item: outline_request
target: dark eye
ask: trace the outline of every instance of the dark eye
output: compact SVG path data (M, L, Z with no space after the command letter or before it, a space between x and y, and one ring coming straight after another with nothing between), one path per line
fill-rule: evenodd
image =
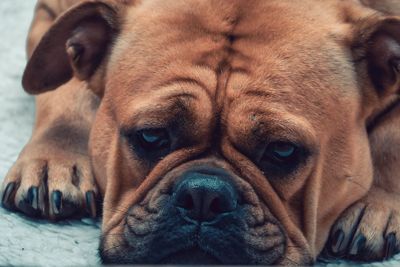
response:
M293 158L296 154L297 150L297 146L293 144L284 142L275 142L268 145L266 150L265 153L266 156L270 157L278 162L284 162L293 159Z
M145 129L137 131L137 133L138 145L145 150L152 152L167 149L170 147L170 140L169 135L166 129Z
M305 149L293 143L289 142L278 141L276 142L272 142L267 145L260 161L260 165L264 172L269 173L273 175L284 175L289 173L293 171L307 158L307 154L305 151Z
M144 129L125 131L122 132L129 144L134 153L140 158L151 162L155 162L161 159L170 153L172 149L172 143L169 131L165 128L147 128L149 129Z

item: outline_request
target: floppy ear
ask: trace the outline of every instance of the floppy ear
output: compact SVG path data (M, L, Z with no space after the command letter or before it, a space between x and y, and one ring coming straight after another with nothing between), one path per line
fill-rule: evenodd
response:
M386 96L399 93L400 85L400 18L396 17L388 17L390 18L378 19L372 24L365 24L366 29L362 29L360 34L362 43L363 41L364 56L367 61L368 74L379 96Z
M378 27L372 36L370 41L368 54L367 55L369 61L368 64L368 70L373 83L380 93L384 92L389 93L399 93L400 65L400 20L395 18L390 19L385 19Z
M119 25L116 8L104 2L96 1L84 2L84 3L72 8L59 18L43 37L30 58L25 69L22 82L25 90L29 93L36 94L55 89L75 76L81 80L90 80L107 56L112 42L118 32Z

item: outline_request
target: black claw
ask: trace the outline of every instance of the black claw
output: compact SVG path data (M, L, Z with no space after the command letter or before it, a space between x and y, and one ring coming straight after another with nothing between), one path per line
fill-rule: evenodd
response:
M39 205L38 200L39 202L38 195L38 188L36 187L30 187L27 194L27 200L29 205L32 206L33 209L37 210L39 207Z
M10 182L6 187L3 193L2 200L2 205L7 208L9 208L11 207L10 198L13 193L14 190L16 186L15 182Z
M52 206L53 212L55 215L59 215L61 213L62 203L62 193L58 190L52 192L52 200L53 204Z
M95 195L93 191L90 191L86 192L86 208L88 212L91 216L92 218L96 218L96 206Z
M359 254L359 253L365 249L366 243L366 238L363 234L359 234L353 241L350 250L350 255L354 256Z
M390 233L386 238L385 248L385 252L384 259L387 260L394 256L394 255L396 252L396 233Z
M344 232L340 229L338 229L332 237L331 245L331 249L334 254L339 254L342 250L342 244L344 240L345 234L344 236Z

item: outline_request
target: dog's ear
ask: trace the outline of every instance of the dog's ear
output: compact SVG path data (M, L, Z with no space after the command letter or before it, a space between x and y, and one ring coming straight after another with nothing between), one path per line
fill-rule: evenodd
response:
M23 87L29 93L36 94L55 89L56 88L69 80L74 76L81 80L90 80L105 60L109 52L112 43L119 30L118 14L117 7L102 1L89 1L72 8L59 18L55 22L39 43L28 62L23 77Z
M397 93L399 92L400 70L400 20L396 18L390 18L382 21L373 34L370 39L368 46L367 56L368 60L368 68L369 74L373 83L377 89L379 94L386 94Z
M379 97L381 97L399 93L400 85L400 17L388 17L382 18L374 17L361 22L358 26L358 33L356 37L357 39L354 46L359 55L359 58L366 61L367 74L371 82Z

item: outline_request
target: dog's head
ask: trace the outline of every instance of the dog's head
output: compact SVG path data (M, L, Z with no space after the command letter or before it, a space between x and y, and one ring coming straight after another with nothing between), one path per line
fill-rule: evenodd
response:
M130 3L93 1L78 5L59 18L42 40L29 62L24 77L24 87L28 92L37 93L53 89L74 76L85 81L102 99L91 134L91 155L96 178L104 197L103 231L100 251L104 262L123 263L155 263L304 264L313 261L323 247L333 222L343 210L366 193L372 181L372 169L368 131L377 116L397 92L400 51L400 19L385 17L352 1L174 1L149 0Z

